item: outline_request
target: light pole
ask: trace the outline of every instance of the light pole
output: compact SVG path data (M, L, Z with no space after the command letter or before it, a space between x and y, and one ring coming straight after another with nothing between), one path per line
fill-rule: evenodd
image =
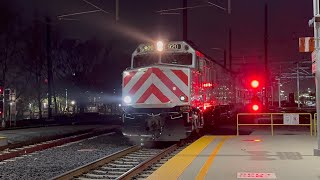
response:
M300 97L299 99L300 93L300 84L298 83L300 83L299 68L299 62L297 62L297 96L298 104L298 108L300 108Z
M271 92L272 100L271 104L273 107L274 103L274 93L273 84L272 82L271 88Z
M316 149L314 149L314 155L316 156L320 156L320 115L319 117L320 111L320 88L319 90L320 82L320 65L318 64L320 60L319 53L320 43L319 39L320 33L320 26L319 21L320 23L319 16L320 18L319 5L319 0L313 0L314 16L313 20L314 32L315 50L317 55L316 56L316 70L315 74L316 92L316 111L318 115L317 118L317 137L318 145Z
M119 0L116 0L116 17L115 15L116 24L119 20Z
M65 109L67 112L68 106L68 97L67 90L66 88L65 95L66 100L65 105Z
M281 94L280 96L281 90L281 86L282 86L280 77L279 76L278 83L278 107L281 108Z

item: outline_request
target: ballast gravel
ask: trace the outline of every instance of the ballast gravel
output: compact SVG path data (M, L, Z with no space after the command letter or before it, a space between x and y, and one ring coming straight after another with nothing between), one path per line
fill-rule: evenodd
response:
M111 154L128 147L132 144L128 141L125 137L118 133L110 135L104 135L82 141L68 144L22 156L18 158L9 159L1 162L0 165L0 179L11 180L35 180L39 179L40 180L49 179L54 177L65 172L86 164L103 157Z

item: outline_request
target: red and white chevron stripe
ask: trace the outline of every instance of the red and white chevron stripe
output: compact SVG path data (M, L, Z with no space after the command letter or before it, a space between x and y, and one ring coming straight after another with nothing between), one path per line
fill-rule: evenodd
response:
M125 71L123 79L123 92L122 90L123 97L130 96L132 100L131 105L144 104L156 105L163 104L170 104L170 106L184 105L188 104L189 100L190 90L189 79L190 75L190 70L186 68L159 67L150 67L139 71L135 70L131 71ZM180 99L181 95L185 97L185 101L181 101Z

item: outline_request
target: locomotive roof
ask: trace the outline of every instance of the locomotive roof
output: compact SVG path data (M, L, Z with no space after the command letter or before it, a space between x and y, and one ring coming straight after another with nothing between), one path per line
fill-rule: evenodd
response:
M188 41L183 41L185 42L189 45L194 49L198 51L202 54L204 55L204 57L211 61L220 66L227 71L231 73L235 73L232 71L231 71L225 67L223 66L225 65L223 65L215 60L215 59L204 53L200 50L199 46L197 46L194 42L187 40Z

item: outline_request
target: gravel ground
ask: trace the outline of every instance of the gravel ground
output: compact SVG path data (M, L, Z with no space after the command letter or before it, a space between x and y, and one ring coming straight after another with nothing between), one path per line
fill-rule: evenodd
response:
M22 179L27 180L31 179L33 180L40 179L42 180L51 178L56 176L62 173L73 169L80 166L88 163L125 148L129 147L130 145L127 139L121 135L119 133L107 136L106 135L97 137L92 139L70 144L41 151L31 154L27 156L6 160L0 163L0 179L15 179L20 180Z

